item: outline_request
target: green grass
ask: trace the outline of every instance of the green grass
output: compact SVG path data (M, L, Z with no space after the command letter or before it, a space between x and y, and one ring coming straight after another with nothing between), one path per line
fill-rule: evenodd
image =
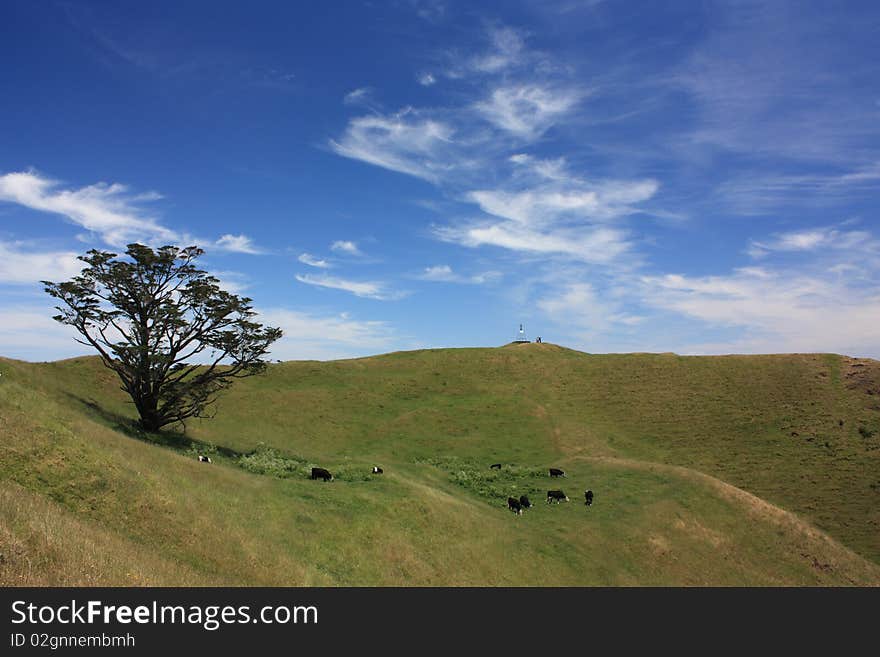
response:
M0 508L0 583L337 585L880 584L880 363L831 355L684 357L668 354L590 355L546 344L486 349L425 350L336 362L294 362L272 365L266 375L240 381L219 400L215 419L191 422L186 431L147 436L133 427L134 412L112 374L92 358L34 364L0 359L0 493L9 503ZM518 517L506 510L507 496L527 494L536 506ZM572 502L546 505L547 488L563 488ZM309 472L316 464L334 472L333 482L310 481ZM564 467L567 478L549 479L549 466ZM582 504L586 487L597 494L593 508ZM213 465L196 462L196 453L210 453ZM62 548L66 534L77 535L69 550ZM370 475L371 465L382 465L385 475ZM54 519L36 527L31 516Z

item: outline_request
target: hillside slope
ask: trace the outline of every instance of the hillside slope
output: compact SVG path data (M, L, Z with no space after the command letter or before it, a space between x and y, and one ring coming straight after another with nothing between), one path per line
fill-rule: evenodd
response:
M588 355L549 344L488 349L427 350L336 362L290 362L271 366L267 375L238 382L219 402L216 419L192 422L185 435L141 436L131 428L132 411L113 377L94 357L38 365L0 359L0 537L0 583L387 585L764 584L880 584L880 403L880 363L829 355L686 357L662 354ZM504 500L512 493L527 493L539 505L520 518L506 511ZM331 484L310 481L304 476L311 464L324 464L339 475ZM541 498L548 487L564 487L573 502L549 507ZM207 444L219 446L214 465L199 464L192 456ZM548 465L564 467L568 477L551 481L544 475ZM581 499L585 488L594 489L597 503L587 510ZM382 478L367 474L375 462L386 468ZM488 471L492 462L504 462L502 471Z

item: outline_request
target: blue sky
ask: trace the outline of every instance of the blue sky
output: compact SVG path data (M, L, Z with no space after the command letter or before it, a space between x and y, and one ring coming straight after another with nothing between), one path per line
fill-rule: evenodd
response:
M239 3L12 2L0 8L0 355L43 361L87 352L50 319L52 305L37 280L64 280L79 271L76 257L92 247L120 252L128 242L197 244L207 251L201 263L233 290L251 297L263 320L286 330L272 357L330 359L425 347L492 346L509 342L522 322L529 336L591 352L672 351L689 354L823 351L880 358L880 38L880 6L875 2L655 2L589 1L470 3L439 2Z

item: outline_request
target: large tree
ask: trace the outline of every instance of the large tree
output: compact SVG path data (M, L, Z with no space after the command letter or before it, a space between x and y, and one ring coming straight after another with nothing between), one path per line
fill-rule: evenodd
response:
M141 428L153 432L191 417L207 417L218 392L228 387L234 379L257 374L265 370L268 347L281 336L281 330L255 323L250 299L221 290L217 279L192 264L204 251L194 246L184 248L164 246L155 250L140 244L128 244L125 260L116 254L92 249L78 258L88 265L69 282L42 281L48 294L61 301L55 320L74 327L83 338L76 340L97 350L105 366L116 372L139 413Z

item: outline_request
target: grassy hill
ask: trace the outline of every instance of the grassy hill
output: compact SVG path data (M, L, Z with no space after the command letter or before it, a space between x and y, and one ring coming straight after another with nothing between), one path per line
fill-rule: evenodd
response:
M880 584L880 362L825 354L699 357L664 354L590 355L545 343L490 348L425 350L334 362L290 362L272 365L266 375L240 381L220 399L215 419L191 422L185 434L141 435L133 426L134 415L113 374L92 357L37 364L0 359L0 584L477 585ZM518 518L505 509L507 495L527 493L537 506ZM306 477L312 464L327 467L337 475L333 483L313 482ZM546 489L565 488L572 503L546 506ZM564 467L566 479L549 480L548 466ZM214 465L198 464L195 453L210 450ZM597 495L593 508L582 504L586 487ZM374 463L386 469L381 477L368 474Z

